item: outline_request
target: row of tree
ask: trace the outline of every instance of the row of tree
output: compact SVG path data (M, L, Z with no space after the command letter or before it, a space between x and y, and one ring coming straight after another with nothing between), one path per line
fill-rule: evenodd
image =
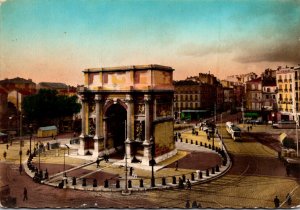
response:
M36 124L39 126L44 126L52 124L59 126L61 121L72 116L80 111L81 107L81 104L77 102L78 97L75 95L73 96L59 95L57 91L55 90L44 89L40 89L37 94L28 96L24 98L22 105L22 109L28 121Z

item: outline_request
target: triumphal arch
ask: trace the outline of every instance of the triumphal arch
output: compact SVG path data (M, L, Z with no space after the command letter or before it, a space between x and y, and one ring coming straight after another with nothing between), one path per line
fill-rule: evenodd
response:
M148 165L153 153L157 163L177 153L173 136L173 103L174 87L172 82L174 69L170 67L158 65L136 65L134 66L108 67L102 68L93 68L84 70L84 87L79 89L82 105L82 131L80 137L79 155L92 155L95 157L102 156L105 152L114 153L125 155L132 161L141 161L142 164Z

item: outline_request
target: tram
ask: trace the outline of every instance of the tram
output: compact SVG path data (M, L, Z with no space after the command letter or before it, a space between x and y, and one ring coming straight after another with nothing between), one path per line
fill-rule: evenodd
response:
M241 139L241 129L235 125L231 122L226 122L226 129L227 131L231 136L234 141L237 141Z

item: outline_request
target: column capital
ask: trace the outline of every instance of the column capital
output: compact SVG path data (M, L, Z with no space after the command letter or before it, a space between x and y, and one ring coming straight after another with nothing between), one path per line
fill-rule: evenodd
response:
M146 102L150 102L151 100L151 95L147 94L145 94L144 97L144 101Z
M128 94L126 94L125 101L127 103L129 103L133 101L133 99L132 95Z
M87 101L87 97L83 94L80 95L80 99L82 102L86 102Z
M99 102L103 101L103 98L101 94L95 94L94 100L97 102Z

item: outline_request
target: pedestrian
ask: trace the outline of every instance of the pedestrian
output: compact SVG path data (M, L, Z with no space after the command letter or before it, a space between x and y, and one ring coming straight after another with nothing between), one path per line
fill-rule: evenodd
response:
M175 171L179 170L178 169L178 161L176 161L175 164Z
M288 177L290 174L290 166L288 164L286 167L286 173Z
M5 151L4 151L3 156L6 161L7 152Z
M189 179L187 179L186 185L188 190L189 188L191 191L191 183Z
M192 204L192 208L198 208L197 202L195 201L193 201Z
M96 167L99 168L100 166L100 160L101 159L97 158L96 163Z
M248 125L247 127L248 133L250 129Z
M280 203L280 202L277 196L275 196L274 201L275 208L278 208Z
M292 202L291 195L288 193L286 197L287 201L287 204L290 205L291 205Z
M8 143L6 146L6 147L8 151L9 146Z
M179 177L178 186L179 189L183 189L184 187L183 181L181 177Z
M23 201L28 200L28 196L26 187L24 187L23 197Z
M188 199L186 202L186 203L185 207L188 208L190 208L190 203Z
M21 176L22 170L22 165L19 166L19 172Z

